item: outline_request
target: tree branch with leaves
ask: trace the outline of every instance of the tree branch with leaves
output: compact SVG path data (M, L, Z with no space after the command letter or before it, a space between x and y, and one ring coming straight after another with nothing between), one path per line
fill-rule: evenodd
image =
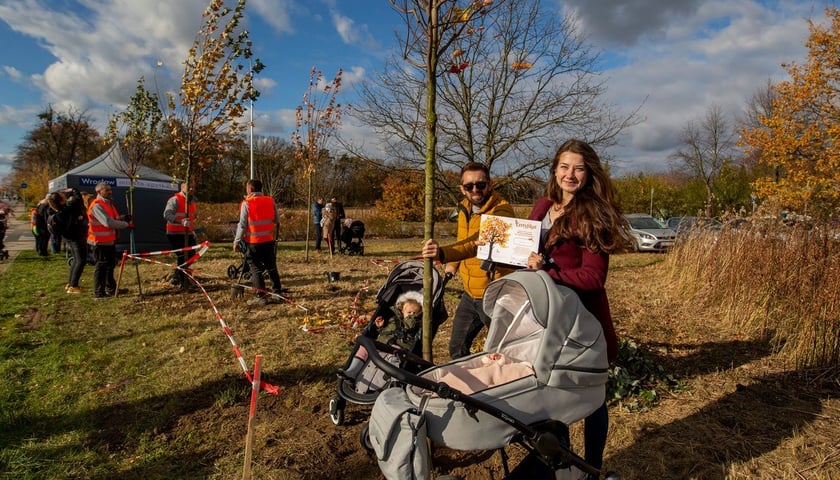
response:
M342 72L340 68L332 81L326 83L322 72L313 66L311 70L309 83L301 104L296 108L296 128L292 135L292 143L295 150L295 157L301 166L303 175L307 180L307 190L306 194L307 210L312 204L312 193L313 177L317 172L321 157L325 153L327 144L341 125L340 120L345 107L336 100L341 88ZM309 262L309 238L312 216L307 213L305 252L305 260Z
M425 177L424 186L425 193L424 208L424 239L431 239L434 233L435 179L439 172L437 157L437 134L438 128L437 101L439 77L453 71L460 72L470 67L463 62L446 65L445 59L451 55L454 43L468 32L477 18L484 16L493 9L493 0L477 0L466 2L454 0L390 0L392 5L405 19L406 34L403 38L403 61L414 66L424 88L415 89L421 98L425 95L425 102L417 102L416 120L425 112L425 120L418 123L409 122L408 127L398 126L413 132L419 132L422 124L425 138L423 142L416 141L415 148L422 154ZM433 260L426 258L424 272L423 355L426 360L432 361L432 326ZM397 115L392 111L386 115Z
M125 163L117 163L119 171L129 178L128 203L129 214L134 215L134 194L135 182L139 177L139 170L144 160L156 150L160 136L160 128L163 115L160 106L159 97L145 88L144 77L138 80L137 87L125 110L112 116L107 129L106 139L118 148L124 156ZM136 254L133 230L131 236L131 252Z
M173 164L177 173L189 184L194 169L202 167L224 155L227 147L244 129L247 124L243 117L246 103L255 101L260 95L253 85L254 76L265 68L261 61L253 58L249 32L241 26L247 0L237 0L231 9L224 0L211 0L203 13L204 23L197 33L186 59L180 89L177 94L168 94L168 110L165 116L166 131L174 145Z

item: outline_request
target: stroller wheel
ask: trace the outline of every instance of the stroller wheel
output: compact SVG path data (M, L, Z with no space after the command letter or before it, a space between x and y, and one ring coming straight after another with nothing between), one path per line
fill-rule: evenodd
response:
M374 451L373 446L370 440L369 435L369 424L367 421L362 428L360 434L360 438L359 438L361 446L368 452L373 453Z
M239 270L237 266L233 265L229 265L227 269L227 274L228 278L232 279L236 279L239 275Z
M330 399L329 406L329 411L330 417L333 423L338 426L344 424L344 410L346 405L346 401L342 398L337 396L335 396Z
M242 279L247 281L251 279L251 274L249 270L248 272L244 272L242 275Z

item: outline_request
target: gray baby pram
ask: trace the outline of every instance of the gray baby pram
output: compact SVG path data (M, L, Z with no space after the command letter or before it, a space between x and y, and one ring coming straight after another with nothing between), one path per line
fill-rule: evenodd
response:
M483 307L492 320L483 352L432 367L415 375L372 355L377 366L406 386L390 388L379 394L371 414L369 439L386 479L428 478L430 460L423 439L457 450L479 450L500 449L517 442L527 450L529 463L536 459L549 478L561 478L582 472L597 475L601 473L571 450L568 439L568 425L586 417L604 403L608 373L606 343L599 322L583 306L573 290L558 285L543 271L521 270L490 283L485 293ZM537 478L530 473L523 478Z

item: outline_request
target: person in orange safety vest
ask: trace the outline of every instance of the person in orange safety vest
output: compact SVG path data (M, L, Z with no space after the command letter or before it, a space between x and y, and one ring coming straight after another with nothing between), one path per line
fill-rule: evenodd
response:
M116 250L117 230L133 227L130 215L120 216L112 200L112 187L108 183L102 182L96 185L95 189L97 196L90 203L87 210L88 224L88 230L87 243L92 249L95 264L94 271L94 295L97 300L112 297L116 292L116 282L114 276L114 272L116 264Z
M180 185L180 191L172 195L168 200L162 215L166 221L166 233L169 243L173 250L180 250L187 246L196 246L194 227L196 216L196 201L193 188L188 188L186 182ZM186 287L181 269L175 269L170 280L171 285ZM176 252L177 265L182 266L186 263L186 255L184 251ZM189 195L189 208L187 208L187 195Z
M279 215L273 198L262 194L262 181L255 179L250 179L246 185L246 196L240 206L240 216L236 231L233 247L234 251L243 251L250 270L252 285L256 291L256 298L248 302L251 305L264 305L268 303L268 299L265 294L265 282L263 275L267 272L272 282L272 292L278 295L281 293L281 284L276 263L275 241L279 232Z

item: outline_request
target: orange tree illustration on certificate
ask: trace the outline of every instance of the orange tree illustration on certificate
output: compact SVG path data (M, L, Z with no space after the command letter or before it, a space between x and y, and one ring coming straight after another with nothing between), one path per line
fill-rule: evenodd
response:
M489 216L484 219L481 226L478 241L485 243L489 243L491 252L494 244L502 248L506 247L510 234L510 225L501 218Z

